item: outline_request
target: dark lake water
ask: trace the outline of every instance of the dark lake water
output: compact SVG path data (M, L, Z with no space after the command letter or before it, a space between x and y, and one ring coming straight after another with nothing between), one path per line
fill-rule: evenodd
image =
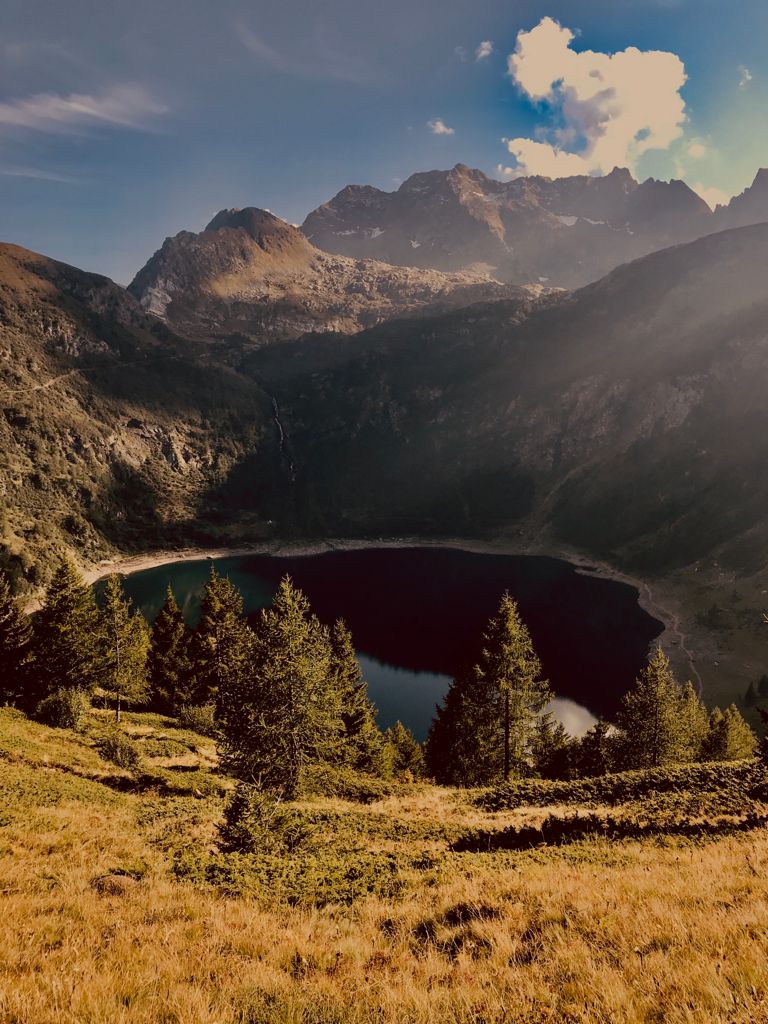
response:
M350 628L383 728L400 719L424 739L435 708L456 671L476 658L485 623L496 610L502 593L508 589L517 602L557 698L551 709L573 734L587 730L597 715L611 716L644 663L651 643L664 626L639 607L637 590L627 584L580 574L566 561L546 557L492 555L431 548L365 549L308 556L278 557L255 555L214 560L217 570L231 579L244 595L246 611L252 616L270 603L279 579L287 572L305 593L320 620L329 623L342 616ZM128 576L125 590L150 619L156 616L170 582L189 623L196 623L202 590L210 569L210 560L171 564Z

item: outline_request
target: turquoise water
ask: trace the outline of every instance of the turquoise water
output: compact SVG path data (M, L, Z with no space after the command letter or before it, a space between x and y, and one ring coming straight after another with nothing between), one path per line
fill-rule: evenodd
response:
M243 592L246 610L252 616L269 603L280 578L287 572L306 593L321 622L343 617L351 630L382 727L400 719L423 739L433 714L453 675L476 657L485 623L495 610L505 589L516 598L555 694L553 711L574 734L586 730L597 715L610 716L644 663L649 646L664 626L639 606L637 589L623 583L579 574L567 561L545 557L495 555L431 548L365 549L308 556L277 557L257 555L214 560L213 564ZM189 623L196 623L201 593L212 562L203 560L167 565L133 574L126 579L126 590L150 619L158 612L170 583Z

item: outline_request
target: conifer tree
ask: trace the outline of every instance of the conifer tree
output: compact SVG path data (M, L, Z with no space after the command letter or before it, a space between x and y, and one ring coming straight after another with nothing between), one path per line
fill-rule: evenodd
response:
M527 629L521 619L515 601L506 592L502 598L498 613L490 620L483 638L481 657L473 668L457 677L435 717L427 743L427 759L430 772L440 781L466 785L489 783L500 776L507 779L513 766L521 768L528 756L538 716L552 696L548 683L541 678L541 666Z
M58 690L78 689L90 692L102 681L104 650L97 605L92 589L84 583L76 569L69 561L65 561L55 572L47 589L42 607L35 617L33 628L34 686L30 687L29 698L32 708L40 700Z
M623 757L627 766L633 768L655 767L679 759L682 742L680 715L681 692L680 687L661 648L658 648L636 681L635 686L624 698L618 718L618 722L623 734Z
M398 720L394 726L387 729L384 734L384 738L386 746L386 757L389 764L389 770L396 776L410 775L418 778L423 776L425 772L424 752L422 746L415 738L412 732Z
M10 584L4 573L0 573L0 703L7 703L21 707L25 706L26 689L29 679L31 652L32 628L30 618L24 614L12 595Z
M130 600L125 597L121 580L118 575L111 575L107 580L104 592L101 620L104 647L103 688L112 694L115 704L115 720L120 723L123 702L142 703L147 699L148 691L146 668L150 642L149 626L140 611L132 609Z
M702 760L704 746L709 728L709 716L692 683L688 681L684 686L679 700L678 721L678 729L679 739L676 757L679 761L696 762Z
M384 738L376 723L376 709L368 698L366 685L354 648L351 635L344 622L340 620L334 624L330 634L331 650L331 683L336 689L339 695L343 728L343 742L342 755L347 764L359 771L380 775L384 769Z
M543 778L556 779L566 779L570 774L573 744L562 723L556 722L551 714L547 712L539 716L535 723L531 743L532 768Z
M713 709L709 722L709 729L704 746L704 755L707 760L724 761L746 759L754 756L758 746L757 738L736 707L732 705L723 712L718 708Z
M292 798L296 794L303 768L313 763L332 760L339 754L343 729L339 693L331 678L331 646L328 632L312 613L306 598L286 576L280 583L271 608L263 610L255 631L249 673L224 674L219 685L217 712L223 736L223 762L237 778Z
M603 721L598 721L579 741L573 754L573 765L578 775L589 777L604 775L614 769L615 750L609 725Z
M178 712L180 708L195 702L195 683L190 655L192 632L186 624L169 584L164 603L153 624L147 669L152 705L165 712Z
M228 578L221 577L212 565L201 607L201 617L194 634L191 648L194 665L195 683L195 704L205 704L215 700L220 689L225 686L237 687L248 667L252 649L253 635L244 617L242 595Z

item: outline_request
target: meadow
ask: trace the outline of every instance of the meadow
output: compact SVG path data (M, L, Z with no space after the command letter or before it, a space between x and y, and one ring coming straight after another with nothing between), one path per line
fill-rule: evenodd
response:
M0 712L0 811L3 914L0 918L0 1019L5 1024L369 1024L492 1024L554 1021L608 1024L768 1021L768 834L759 819L766 810L756 761L729 766L678 768L674 787L608 786L594 793L531 790L500 801L498 793L403 782L368 804L324 796L300 800L292 810L304 827L304 840L296 850L249 855L222 853L217 831L231 781L218 774L215 742L159 715L128 714L123 728L142 754L132 769L120 768L99 753L108 715L95 710L82 732L47 728L8 708ZM578 817L630 822L659 820L661 800L667 823L718 823L711 830L656 830L637 839L595 832L547 840L544 822ZM472 836L510 833L526 834L518 849L466 847Z

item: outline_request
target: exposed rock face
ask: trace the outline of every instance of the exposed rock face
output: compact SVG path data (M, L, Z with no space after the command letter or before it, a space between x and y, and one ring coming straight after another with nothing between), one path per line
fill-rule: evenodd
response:
M443 273L324 253L312 246L300 231L264 210L250 209L220 211L200 234L183 232L167 240L128 287L147 311L164 319L182 334L203 339L239 336L257 343L286 340L311 332L352 333L394 316L451 309L476 301L511 296L515 290L477 273Z
M717 229L708 205L681 181L635 181L626 169L616 169L605 177L579 176L554 180L536 176L501 182L460 164L451 170L414 174L393 194L365 186L350 186L308 216L301 228L312 244L329 252L405 265L453 271L480 266L502 280L519 284L536 283L571 288L596 280L621 263L672 244L687 241Z
M727 206L719 206L715 212L715 221L719 228L724 229L745 226L758 223L768 222L768 169L763 168L758 171L752 185L731 200Z

